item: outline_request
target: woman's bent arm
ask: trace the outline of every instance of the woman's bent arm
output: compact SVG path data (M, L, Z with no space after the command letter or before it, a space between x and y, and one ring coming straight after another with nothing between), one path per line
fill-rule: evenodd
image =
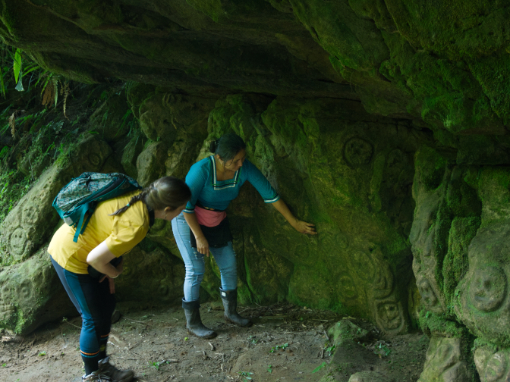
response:
M192 232L195 237L197 245L197 251L202 254L209 256L209 245L201 229L196 217L195 213L186 213L186 211L183 215L190 228Z
M288 207L282 199L280 199L273 203L272 202L273 207L279 212L281 213L284 218L288 221L290 225L300 233L314 235L318 233L315 231L315 227L314 225L297 219L291 212Z
M102 242L89 253L86 260L88 264L98 271L112 278L116 278L118 276L122 273L122 265L119 265L119 269L115 267L109 262L115 258L115 256L109 249L105 242Z

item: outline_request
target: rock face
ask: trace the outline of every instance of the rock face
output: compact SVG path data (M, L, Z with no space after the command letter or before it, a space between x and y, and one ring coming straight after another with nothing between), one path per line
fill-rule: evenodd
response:
M84 82L96 82L113 77L203 94L227 94L237 90L278 95L359 99L368 111L382 115L425 120L432 128L450 133L475 133L502 134L510 114L507 106L509 65L506 49L510 37L505 25L510 10L505 2L498 3L453 0L440 5L425 1L386 0L338 1L306 0L203 0L149 0L141 3L125 0L104 4L89 0L81 1L6 0L3 5L1 34L6 42L24 49L45 67Z
M52 198L68 180L84 171L125 171L145 185L163 175L185 176L192 163L206 156L209 141L233 130L247 142L248 158L262 170L298 218L315 223L320 235L313 237L300 236L248 185L229 209L239 267L239 294L242 302L268 303L285 300L316 308L329 309L370 319L385 333L398 334L417 324L433 338L421 382L471 380L502 381L508 378L509 271L508 254L510 165L509 105L510 81L508 17L510 6L502 1L453 0L444 2L391 0L213 0L81 1L5 0L1 11L0 34L6 43L23 49L43 67L82 82L97 83L113 77L128 81L127 100L115 96L90 119L104 130L103 139L92 138L80 144L77 161L41 172L45 165L31 166L31 155L19 159L24 172L41 176L38 185L12 210L0 227L1 278L8 287L2 294L1 326L27 333L45 313L48 298L34 303L32 294L17 305L10 302L29 276L42 284L54 283L40 254L59 221L50 208ZM178 299L183 270L169 224L158 223L149 234L146 248L138 248L132 264L149 270L155 263L172 270L167 275L147 273L146 288L165 295L168 302ZM205 298L218 296L218 270L211 258L203 284ZM122 149L113 144L131 130L123 123L130 112L141 125ZM119 295L143 297L127 283L119 288ZM24 269L36 261L32 277ZM24 275L15 286L13 273ZM59 292L48 286L45 295Z
M427 354L423 372L418 382L434 381L455 382L468 381L473 379L468 370L469 360L465 360L465 352L462 346L460 338L452 338L432 337Z

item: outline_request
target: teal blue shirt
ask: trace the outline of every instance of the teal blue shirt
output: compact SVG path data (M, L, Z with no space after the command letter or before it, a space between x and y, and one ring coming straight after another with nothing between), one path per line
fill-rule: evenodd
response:
M251 183L263 198L265 203L273 203L279 200L279 196L265 177L256 166L249 161L245 159L243 166L237 171L232 179L221 181L217 181L215 160L214 156L210 156L192 165L185 179L186 184L190 187L192 195L191 199L188 203L184 212L189 213L194 213L194 209L197 204L202 207L222 211L226 209L231 201L238 196L241 187L247 180Z

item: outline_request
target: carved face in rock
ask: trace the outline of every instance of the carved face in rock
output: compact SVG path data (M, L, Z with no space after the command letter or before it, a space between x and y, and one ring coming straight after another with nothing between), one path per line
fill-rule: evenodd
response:
M10 240L10 251L12 255L17 256L21 256L24 252L26 244L26 235L25 231L22 227L18 227L11 233Z
M373 152L373 148L372 144L368 142L361 138L355 137L350 139L345 143L344 148L344 157L346 161L352 166L357 166L364 165L370 163L372 156Z
M424 278L420 278L417 283L417 286L423 302L428 306L433 307L437 305L438 304L438 300L436 295L433 289L428 280Z
M402 318L400 306L397 302L385 301L387 302L380 302L377 306L377 320L381 327L388 331L394 331L400 329L403 323Z
M508 361L506 356L503 353L499 352L493 355L488 361L486 366L484 375L486 382L496 382L501 380L506 374ZM505 381L509 381L506 378Z
M457 338L452 338L432 337L427 351L424 369L420 377L419 382L433 381L440 381L459 382L469 380L465 364L462 360L460 348L461 339Z
M456 356L458 356L455 351L454 346L448 342L442 341L436 348L429 349L434 352L430 355L430 362L435 364L436 370L437 368L438 373L441 373L449 367L457 362Z
M476 269L472 277L470 285L469 296L471 304L478 310L484 312L490 312L494 311L500 307L506 295L507 283L507 278L505 272L500 268L489 266L480 269Z
M15 313L15 309L8 301L10 294L9 287L8 285L4 285L0 291L0 320L3 321L9 320L11 316Z

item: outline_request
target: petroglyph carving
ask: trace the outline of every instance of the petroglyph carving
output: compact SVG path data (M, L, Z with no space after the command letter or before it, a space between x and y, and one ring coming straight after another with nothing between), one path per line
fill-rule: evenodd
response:
M18 292L19 293L19 297L21 301L26 301L30 299L32 295L32 290L30 286L25 284L26 285L21 286L21 287Z
M430 283L427 279L423 278L418 278L417 282L417 286L423 302L427 305L433 307L437 306L439 302L439 301Z
M387 300L385 301L376 301L375 304L376 321L383 330L388 333L397 333L401 331L405 323L403 316L402 308L400 302L393 300Z
M91 153L88 158L90 163L91 164L96 167L101 165L102 161L102 158L100 154L95 153Z
M475 351L474 359L478 373L482 382L504 382L508 381L510 377L509 366L509 349L501 350L495 353L489 349L481 347Z
M37 220L39 215L39 211L36 210L35 206L28 203L26 203L23 207L22 217L22 221L24 226L29 226L34 224Z
M429 349L427 350L426 359L423 372L420 377L419 382L424 382L434 380L439 380L447 382L461 382L469 380L466 366L461 358L460 343L461 339L457 338L451 338L433 337L430 342Z
M352 279L349 275L345 274L345 275L340 276L338 280L339 288L340 291L342 296L347 299L352 299L357 297L358 295L355 285Z
M18 227L11 233L10 240L10 251L12 255L16 256L20 256L24 253L26 244L26 235L25 231L22 227Z
M370 163L372 157L373 151L372 144L360 138L355 137L350 139L345 143L344 148L344 157L347 162L352 166L356 166L363 165Z
M374 263L373 259L370 255L362 251L358 251L352 254L352 261L355 268L357 274L362 280L366 281L373 280L376 270L376 266Z
M491 357L488 361L485 370L484 374L486 382L495 382L500 380L506 375L507 367L507 357L503 353L499 352Z
M486 312L490 312L494 311L500 307L506 295L507 283L507 279L504 271L500 268L490 266L475 270L473 277L470 284L469 297L473 306L480 311Z
M380 298L389 296L393 289L394 284L393 275L390 269L389 264L383 261L374 261L375 271L373 283L373 292L375 297Z

